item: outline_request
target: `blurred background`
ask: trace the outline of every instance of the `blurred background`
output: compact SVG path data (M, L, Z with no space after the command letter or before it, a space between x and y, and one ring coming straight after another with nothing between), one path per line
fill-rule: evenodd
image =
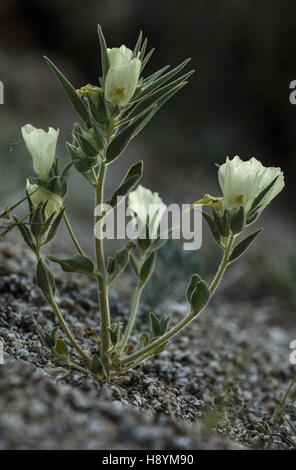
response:
M286 189L263 215L265 232L238 270L233 269L228 281L249 286L241 295L263 295L280 298L286 310L293 311L296 304L294 289L296 271L294 214L296 151L295 131L296 123L296 107L289 102L289 83L296 78L296 44L296 1L196 0L179 1L109 0L53 0L49 2L41 0L2 0L0 6L1 30L0 59L0 80L4 83L5 104L0 106L0 155L1 161L0 186L1 206L10 204L23 194L24 177L32 174L31 161L22 141L19 127L29 122L38 127L60 127L59 155L66 165L67 159L64 142L69 139L73 123L77 118L63 91L41 56L46 55L63 71L77 89L88 83L97 84L99 73L99 52L96 25L101 23L109 47L124 45L132 48L141 28L156 50L146 69L147 75L167 64L174 66L187 57L192 57L191 67L197 70L187 86L166 105L130 146L125 156L112 166L109 191L116 186L131 162L141 159L145 162L143 184L160 193L166 203L177 202L182 203L196 201L205 191L219 196L215 163L222 163L226 156L257 157L266 165L283 167L286 178ZM160 272L159 279L169 278L169 285L199 268L206 274L211 271L217 252L211 240L205 239L202 253L181 253L181 247L170 243L161 256L177 269L164 276ZM90 249L91 218L93 213L93 198L91 190L80 175L73 172L68 198L71 218L79 233L84 247ZM151 284L153 299L156 288Z

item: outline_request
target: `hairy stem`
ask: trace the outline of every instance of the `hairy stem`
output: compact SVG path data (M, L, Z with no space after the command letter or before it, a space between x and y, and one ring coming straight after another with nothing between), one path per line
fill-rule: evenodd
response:
M97 279L98 285L100 309L101 313L100 336L101 360L108 374L109 367L108 352L110 348L110 338L109 334L110 320L108 293L108 286L106 280L106 275L105 260L103 242L100 238L95 237L95 248L98 274ZM106 170L106 165L102 162L99 171L98 180L96 188L96 207L104 202L104 186ZM98 216L96 222L99 219Z
M132 301L130 316L126 327L125 332L119 347L119 352L124 350L134 326L135 321L136 319L138 308L141 296L143 289L143 287L139 281L138 281L134 294Z
M234 240L234 236L232 233L228 238L225 246L224 253L221 263L217 272L211 284L210 289L211 294L213 294L216 289L221 281L225 271L229 263L229 257L233 244Z
M63 218L69 234L72 241L77 250L77 251L80 255L84 256L84 253L75 235L68 218L65 212L63 214Z
M67 337L73 347L80 355L87 364L90 364L91 360L90 356L81 348L75 339L66 323L60 310L53 296L51 295L48 299L49 302L52 308L58 319L61 328L64 333Z

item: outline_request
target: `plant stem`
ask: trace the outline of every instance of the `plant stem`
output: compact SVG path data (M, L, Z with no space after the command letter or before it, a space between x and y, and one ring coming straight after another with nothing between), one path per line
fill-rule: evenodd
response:
M211 284L210 289L211 294L213 294L222 279L224 273L229 263L229 257L234 240L234 236L232 233L228 238L225 246L224 253L221 263L217 272Z
M73 368L83 373L88 375L92 375L92 373L88 370L83 367L78 365L79 364L76 364L71 361L70 360L67 364L68 366Z
M30 212L18 221L10 225L1 233L0 234L0 239L2 238L14 228L20 223L24 222L27 218L28 217L30 216L31 212Z
M109 334L110 320L108 293L108 287L106 281L106 275L105 260L103 242L100 238L95 237L95 248L98 274L97 278L99 294L99 299L101 315L100 336L101 358L102 363L104 366L107 373L108 374L109 367L108 352L110 348L110 338ZM106 165L102 162L99 169L98 180L96 188L96 206L103 204L104 200L104 186L106 170ZM98 216L96 221L99 220Z
M74 233L68 218L65 212L63 214L63 218L69 234L72 241L77 250L80 255L84 256L84 253Z
M129 355L122 359L122 363L125 364L136 360L127 370L134 365L138 364L147 358L152 353L154 349L164 344L170 339L177 334L191 322L195 318L200 314L202 310L198 314L192 315L190 311L183 320L182 320L169 331L150 344L138 351ZM224 255L221 263L210 287L211 295L214 292L222 278L223 275L229 263L229 255L233 244L234 236L230 235L227 241L226 246L224 251Z
M279 406L275 409L273 415L271 419L274 424L278 423L280 419L282 411L285 405L290 393L293 386L296 382L296 376L295 376L290 383L287 390L286 391L281 398Z
M139 281L138 281L134 294L132 301L132 303L130 315L126 329L118 350L119 352L123 350L127 343L131 333L133 329L137 314L139 304L142 292L143 291L143 287Z
M81 348L75 339L67 325L59 308L53 296L51 295L48 299L49 302L53 310L57 317L60 324L60 326L62 330L69 340L71 344L84 360L87 364L90 364L91 360L90 356Z
M0 214L0 218L6 217L10 212L21 204L28 199L28 195L30 197L32 195L37 191L38 191L39 188L36 188L36 189L29 194L28 194L16 203L10 207L4 210L4 212Z

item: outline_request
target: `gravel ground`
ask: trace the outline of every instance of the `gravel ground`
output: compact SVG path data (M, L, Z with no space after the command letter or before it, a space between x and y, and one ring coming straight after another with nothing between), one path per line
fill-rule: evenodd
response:
M271 417L279 402L281 393L285 392L295 372L295 367L289 363L289 344L296 336L295 322L287 319L274 299L264 299L255 303L246 299L239 301L218 294L198 320L171 344L165 352L119 378L107 386L76 371L70 371L51 362L49 352L41 346L37 333L38 325L48 330L56 325L53 315L33 281L32 270L34 259L22 244L16 243L14 236L1 242L0 265L0 337L4 343L5 364L0 366L0 449L242 449L249 448L272 449L296 449L296 407L287 407L280 424L273 424ZM64 275L55 267L57 276L57 300L74 332L90 350L96 350L97 320L95 283L78 275ZM121 304L114 293L111 302L113 321L127 319L127 304ZM184 315L186 304L171 303L166 306L176 322ZM143 305L138 324L148 324L147 309Z

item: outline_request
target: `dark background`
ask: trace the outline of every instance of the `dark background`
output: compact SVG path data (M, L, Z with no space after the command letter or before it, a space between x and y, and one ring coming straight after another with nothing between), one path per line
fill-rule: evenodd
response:
M20 127L29 121L37 127L58 127L61 131L59 154L67 162L64 140L70 140L70 133L76 116L56 79L43 60L42 55L49 56L77 88L88 83L97 84L99 73L99 52L96 25L101 23L109 47L124 45L132 48L141 28L147 36L151 47L157 48L146 70L147 74L167 64L175 65L187 57L192 57L192 66L196 71L185 88L167 104L129 148L127 155L112 167L109 188L115 187L130 162L143 157L145 164L144 184L160 192L166 203L194 201L207 191L219 196L214 163L222 163L226 156L238 155L245 159L255 156L265 164L283 167L286 178L286 188L263 217L267 229L262 244L268 247L268 255L272 260L272 272L279 268L280 283L285 285L295 278L294 240L295 148L296 108L289 103L289 83L296 78L296 27L295 23L296 3L292 0L268 0L262 1L230 0L144 1L140 0L34 1L2 0L0 6L1 30L0 53L0 77L5 87L5 104L1 106L1 157L0 197L2 205L11 202L23 192L24 176L32 173L30 159L21 140ZM79 175L73 175L68 203L74 211L72 217L77 221L84 245L88 243L89 222L93 212L91 191ZM257 261L263 253L254 249L253 255L257 273ZM264 282L270 268L269 261L264 269L260 279ZM290 274L290 261L294 263ZM214 249L210 243L209 254Z

